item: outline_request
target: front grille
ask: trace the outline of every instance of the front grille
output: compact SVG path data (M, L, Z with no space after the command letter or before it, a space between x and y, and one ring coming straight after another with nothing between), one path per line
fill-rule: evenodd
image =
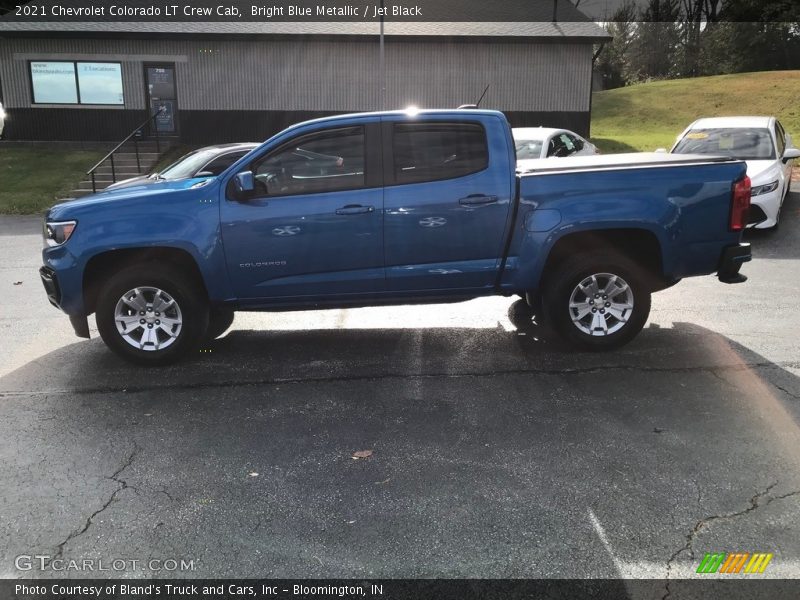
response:
M757 224L768 219L762 208L755 204L751 204L749 211L748 224Z
M40 267L40 276L45 289L48 299L53 306L60 308L60 290L55 272L50 267Z

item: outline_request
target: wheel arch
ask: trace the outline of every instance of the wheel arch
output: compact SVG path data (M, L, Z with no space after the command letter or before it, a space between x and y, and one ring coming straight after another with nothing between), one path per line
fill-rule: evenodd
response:
M552 245L544 260L541 279L542 285L546 285L547 278L566 260L578 254L606 250L612 250L632 260L642 268L649 276L652 291L665 288L672 284L665 275L664 255L662 244L657 235L649 229L638 227L632 228L616 227L604 229L595 229L568 233L558 238Z
M122 269L134 265L149 262L175 267L183 273L187 274L191 279L208 298L208 289L197 262L190 252L182 248L167 246L155 246L151 247L138 247L117 249L101 252L92 256L87 262L84 268L82 285L84 301L85 314L92 314L96 308L98 296L103 283L109 275Z

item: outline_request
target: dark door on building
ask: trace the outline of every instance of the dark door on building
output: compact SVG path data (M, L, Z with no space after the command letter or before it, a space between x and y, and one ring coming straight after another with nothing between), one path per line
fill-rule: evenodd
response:
M149 110L151 115L159 113L150 125L150 133L167 136L178 135L178 107L174 64L145 64L145 76L146 96Z

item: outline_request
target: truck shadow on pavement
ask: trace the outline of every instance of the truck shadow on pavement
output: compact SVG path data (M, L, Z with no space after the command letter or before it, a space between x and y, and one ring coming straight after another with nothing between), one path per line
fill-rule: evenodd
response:
M717 333L695 325L677 322L671 329L651 327L623 351L603 355L553 352L526 336L501 328L396 329L308 331L233 331L194 360L168 368L144 370L119 362L96 340L65 346L0 379L0 452L5 457L0 472L7 499L0 530L7 541L0 559L11 565L14 554L61 550L64 556L129 556L137 547L153 557L179 552L202 566L191 576L379 577L687 577L706 550L781 551L770 568L785 576L797 576L800 514L800 385L795 364L776 364ZM358 450L372 450L368 458L354 459Z

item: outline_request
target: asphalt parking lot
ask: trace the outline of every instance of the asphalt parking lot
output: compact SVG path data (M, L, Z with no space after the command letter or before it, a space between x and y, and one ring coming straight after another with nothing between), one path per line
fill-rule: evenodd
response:
M48 305L38 277L40 238L38 219L0 217L3 359L0 376L0 577L109 576L105 573L19 570L14 563L19 555L49 555L70 559L191 560L195 570L150 572L126 567L125 576L260 577L685 577L692 574L704 552L770 552L776 554L763 577L800 577L800 188L788 198L780 231L748 234L756 259L744 268L750 282L728 287L712 277L689 280L654 297L652 319L636 341L620 352L598 355L568 353L515 330L505 314L512 299L492 298L455 305L239 315L231 331L192 360L167 369L147 370L126 365L107 351L100 340L75 338L65 316ZM356 460L352 454L365 449L373 455Z

